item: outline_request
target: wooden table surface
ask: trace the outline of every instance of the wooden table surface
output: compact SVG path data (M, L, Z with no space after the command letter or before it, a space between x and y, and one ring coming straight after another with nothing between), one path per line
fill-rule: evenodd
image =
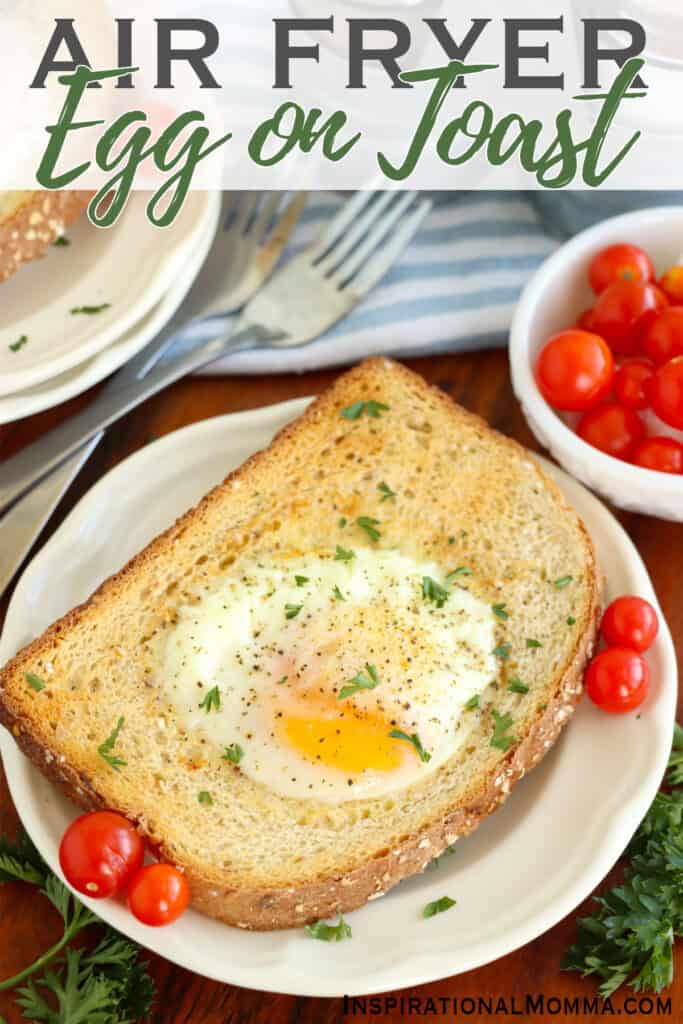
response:
M112 427L58 510L50 526L54 528L83 493L110 468L151 440L192 422L228 412L249 409L320 391L335 378L337 370L298 376L196 378L183 381L149 401ZM153 1019L156 1024L278 1024L327 1024L365 1018L346 1012L341 999L324 1000L265 994L210 982L151 955L151 967L159 991ZM509 1010L490 1019L526 1021L566 1020L591 1022L606 1019L591 1010L568 1017L564 1013L540 1016L512 1015L512 998L516 996L518 1008L525 994L542 992L548 997L595 996L594 983L559 971L560 957L573 938L578 909L558 925L523 948L481 969L392 995L445 998L489 996L506 998ZM511 390L506 353L500 351L413 360L408 364L498 429L537 449ZM683 526L629 514L618 516L634 541L652 577L681 658L683 651L683 606L681 580L683 561ZM42 898L20 884L0 886L0 978L10 976L47 948L59 933L59 923ZM5 458L87 402L88 394L58 408L0 428L0 460ZM668 994L672 1000L671 1020L683 1020L683 946L676 953L676 979ZM4 778L0 775L0 833L13 833L19 825ZM0 1012L10 1023L23 1020L10 995L0 994ZM408 1019L399 1009L387 1009L371 1019L390 1021ZM476 1015L463 1016L448 1011L437 1019L477 1021L487 1019ZM630 1020L659 1019L640 1012L629 1013ZM622 999L631 992L615 997L615 1008L626 1014ZM0 622L7 604L0 604Z

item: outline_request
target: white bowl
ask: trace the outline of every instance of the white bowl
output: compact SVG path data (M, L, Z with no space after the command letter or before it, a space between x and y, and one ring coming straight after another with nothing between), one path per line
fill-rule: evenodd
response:
M644 209L609 219L579 234L563 245L545 261L526 286L517 308L511 329L510 356L513 388L532 431L538 440L568 472L621 508L683 522L683 477L633 466L605 454L582 441L578 436L548 404L539 391L534 376L534 366L541 347L554 334L573 325L580 313L595 301L587 280L588 266L595 253L609 244L628 242L641 246L649 253L659 274L678 262L683 252L683 205ZM681 436L663 426L660 432Z

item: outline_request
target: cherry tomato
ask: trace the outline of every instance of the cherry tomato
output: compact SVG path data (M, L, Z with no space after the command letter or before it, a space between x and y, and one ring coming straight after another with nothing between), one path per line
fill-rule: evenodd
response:
M536 366L536 377L539 388L544 397L554 408L566 411L583 411L597 405L611 389L614 367L612 353L603 339L594 334L579 330L569 330L556 335L547 342L541 351Z
M643 336L643 348L648 357L658 365L672 358L683 354L683 306L672 306L663 310L648 326Z
M663 292L654 285L632 280L619 280L608 286L599 296L593 309L593 330L606 340L614 353L624 355L633 355L639 350L644 332L658 313L667 306L668 302Z
M79 892L94 898L108 897L122 890L132 875L142 866L144 858L144 842L132 823L116 812L100 811L82 815L72 822L65 832L60 845L59 854L60 864L66 880Z
M601 624L601 630L606 643L612 647L625 647L641 653L650 648L657 635L659 626L657 613L650 603L640 597L627 595L616 599L605 610Z
M665 363L657 369L650 382L648 389L651 405L657 416L665 423L678 429L683 429L683 356L678 356Z
M637 446L632 455L632 462L640 467L663 472L677 474L683 474L683 445L675 439L665 436L657 436L645 439Z
M676 265L668 270L662 277L659 283L660 288L662 289L671 303L676 304L683 304L683 265Z
M592 325L593 309L591 307L584 310L577 319L576 324L576 328L584 331L591 332L592 330Z
M602 451L616 458L628 460L636 447L645 435L645 428L637 413L627 407L614 403L608 403L585 413L579 422L577 432L583 440Z
M609 713L623 713L637 708L646 698L649 686L649 670L647 664L637 651L624 647L610 647L596 655L590 663L585 675L585 683L588 696L598 706Z
M621 280L636 281L647 283L655 280L655 272L651 261L643 250L633 245L625 244L616 244L606 248L598 253L591 262L588 274L591 287L596 294L602 293L610 284Z
M181 916L189 903L189 887L182 873L173 866L165 863L156 863L143 867L132 879L128 887L127 898L128 905L135 918L148 925L157 926L171 923Z
M616 373L614 380L614 393L618 402L632 409L641 410L646 409L649 404L647 385L654 372L654 366L649 360L638 358L633 358L625 361Z

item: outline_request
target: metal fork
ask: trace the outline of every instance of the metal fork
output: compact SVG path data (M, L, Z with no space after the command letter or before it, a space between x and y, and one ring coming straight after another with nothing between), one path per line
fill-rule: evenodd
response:
M258 193L239 193L225 194L221 214L221 222L205 264L180 308L155 338L114 375L100 393L100 398L117 393L146 375L189 323L218 313L228 314L240 309L268 278L277 263L306 204L307 192L296 193L283 205L283 193L276 192L261 198ZM0 521L0 596L10 582L63 496L103 436L103 431L98 431L88 442L15 503ZM0 479L5 480L5 467L0 464Z
M0 509L14 500L98 432L171 383L227 354L261 347L288 348L302 345L316 338L345 315L371 290L399 256L431 208L431 202L419 199L418 193L356 193L324 230L317 242L275 275L243 310L236 328L225 331L174 360L157 367L146 379L133 382L129 387L106 392L82 412L2 465L3 484L0 488Z

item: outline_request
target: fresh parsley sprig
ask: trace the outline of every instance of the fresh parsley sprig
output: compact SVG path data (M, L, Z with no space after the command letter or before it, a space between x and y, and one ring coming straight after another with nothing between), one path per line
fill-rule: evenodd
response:
M332 925L322 920L320 920L311 925L306 925L305 930L309 936L315 939L326 942L335 941L340 941L352 937L352 929L345 921L340 913L336 924Z
M361 670L346 685L342 687L338 695L338 700L343 700L363 690L371 690L377 687L381 681L375 666L370 664L366 664L367 676Z
M425 599L434 603L438 609L442 608L446 602L449 596L449 590L427 575L422 577L422 595Z
M411 743L415 748L421 761L427 764L431 759L431 754L424 749L418 734L408 734L401 730L397 729L392 729L389 733L389 737L405 741Z
M125 720L124 716L120 716L117 721L116 725L108 737L98 746L97 751L99 755L113 770L118 771L128 763L125 760L114 754L112 752L117 741Z

